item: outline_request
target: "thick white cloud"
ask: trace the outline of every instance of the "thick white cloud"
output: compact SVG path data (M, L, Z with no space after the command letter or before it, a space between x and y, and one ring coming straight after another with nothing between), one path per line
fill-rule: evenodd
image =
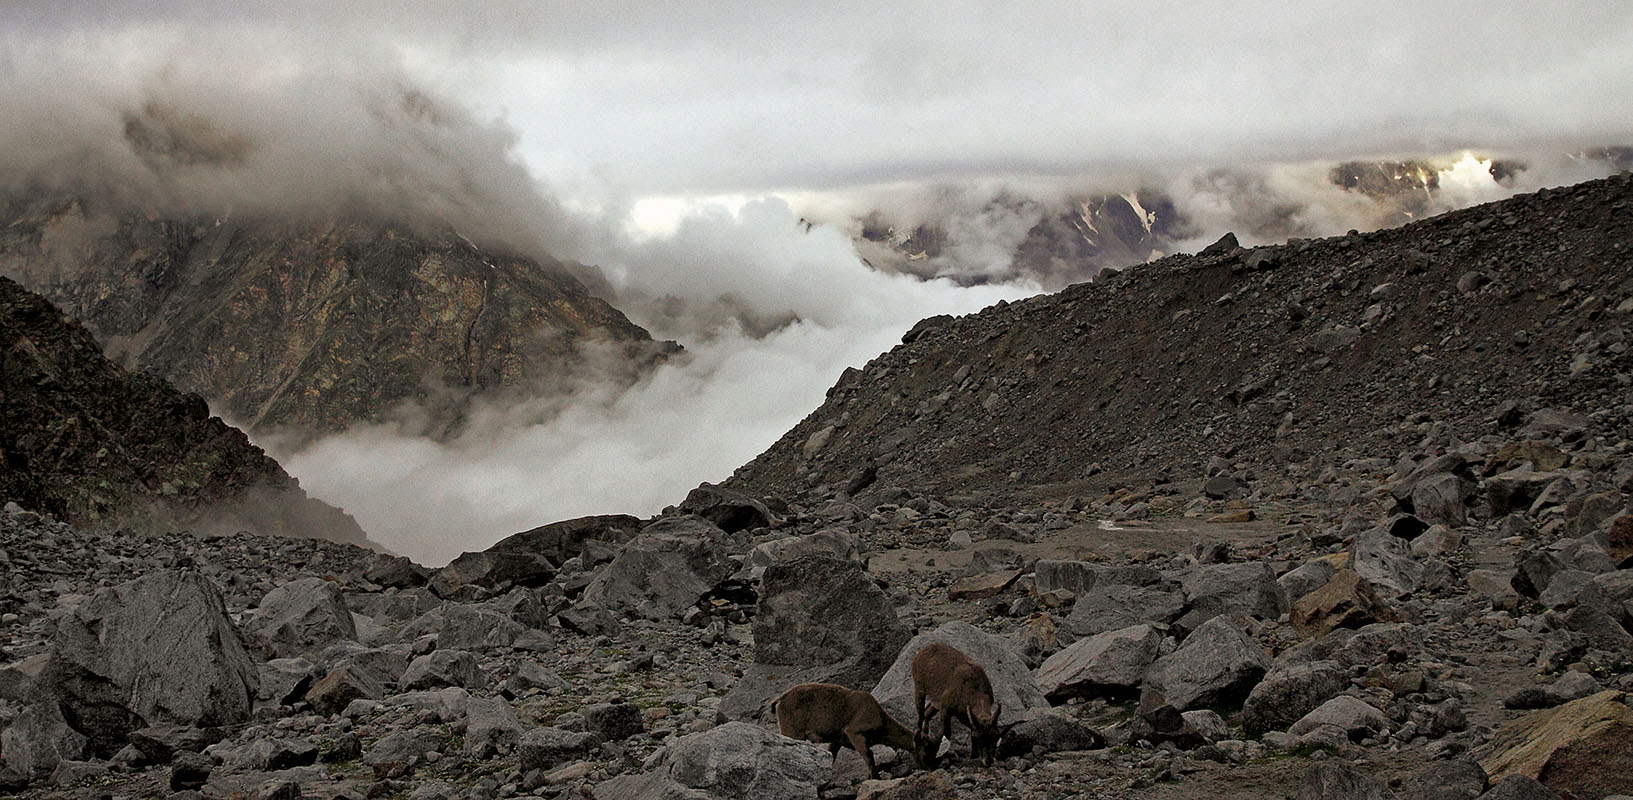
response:
M806 188L983 173L1078 173L1128 165L1209 164L1518 146L1551 139L1593 144L1633 131L1633 83L1615 78L1633 73L1633 6L1613 0L1540 6L1530 2L1221 3L941 2L830 4L801 2L655 3L247 2L225 7L202 1L134 4L14 0L0 9L8 39L73 48L109 35L172 35L190 42L224 38L251 53L285 37L339 52L392 53L413 76L503 116L519 131L519 151L541 176L586 198Z

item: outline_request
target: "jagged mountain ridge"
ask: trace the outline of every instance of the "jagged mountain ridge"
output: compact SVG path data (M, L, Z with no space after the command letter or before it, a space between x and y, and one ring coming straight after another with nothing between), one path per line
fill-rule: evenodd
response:
M942 492L1068 492L1137 477L1199 477L1210 457L1316 463L1333 448L1390 456L1435 426L1468 438L1478 434L1505 400L1575 408L1628 435L1633 368L1621 328L1633 304L1627 209L1633 206L1633 180L1623 175L1450 213L1395 229L1246 250L1224 241L1196 255L1173 256L1060 291L960 318L925 321L897 348L842 376L823 405L732 478L735 488L785 497L832 493L872 464L881 482Z
M485 249L449 230L430 232L402 225L354 220L294 224L220 217L167 218L57 198L14 198L1 209L8 223L0 232L0 270L85 322L116 362L154 372L206 397L251 432L279 429L313 435L382 419L407 400L426 410L434 436L456 431L467 399L511 391L544 392L569 373L587 366L630 376L679 349L673 342L659 342L606 302L594 296L563 266Z
M368 543L356 522L344 512L307 497L296 481L240 431L211 415L201 396L182 393L160 378L109 362L89 332L47 301L0 276L0 442L0 500L94 529L128 528L151 534L179 529L228 533L243 530L273 535L323 538L356 544Z

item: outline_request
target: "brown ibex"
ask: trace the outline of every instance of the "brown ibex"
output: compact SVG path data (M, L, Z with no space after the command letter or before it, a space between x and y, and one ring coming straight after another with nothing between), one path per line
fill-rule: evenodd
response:
M870 778L877 778L878 772L869 748L881 744L912 753L916 765L921 769L930 768L938 741L932 742L927 736L910 731L888 714L870 693L832 684L806 683L790 688L772 702L780 733L791 738L807 740L828 745L836 761L841 747L850 747L858 752L866 765Z
M914 703L917 715L916 736L927 735L931 717L938 711L943 715L941 734L935 738L932 752L939 747L941 740L950 737L954 717L963 721L971 730L971 756L990 768L996 757L998 741L1004 732L998 723L1002 705L995 703L991 683L983 668L958 649L940 642L922 648L912 662L911 672L914 682Z

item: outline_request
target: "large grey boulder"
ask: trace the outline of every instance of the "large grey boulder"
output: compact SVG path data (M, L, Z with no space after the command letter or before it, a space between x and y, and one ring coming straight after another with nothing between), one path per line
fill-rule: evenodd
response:
M518 552L538 555L557 565L582 555L585 545L590 542L604 542L620 544L634 537L644 524L640 519L628 515L616 514L581 517L552 523L508 536L488 548L488 552Z
M528 628L512 620L498 610L482 605L453 604L444 611L442 627L437 639L438 647L456 650L480 651L500 647L508 647L529 632Z
M1164 635L1152 626L1142 624L1081 639L1045 660L1035 673L1037 684L1051 702L1058 703L1076 696L1091 696L1099 694L1114 696L1124 695L1137 689L1150 666L1158 656Z
M429 588L441 598L456 598L468 595L473 587L490 594L502 593L516 586L536 586L548 583L555 574L555 567L547 558L536 553L492 549L485 551L463 553L437 572L429 581Z
M1399 597L1416 591L1422 581L1424 566L1412 557L1409 544L1380 527L1356 535L1347 565L1370 583L1379 595L1389 598Z
M1035 564L1035 575L1037 590L1041 593L1064 589L1078 595L1098 585L1120 585L1143 586L1162 582L1161 573L1150 567L1135 565L1114 566L1080 561L1041 559Z
M826 751L811 743L787 738L759 726L732 721L708 731L683 737L668 745L652 771L644 775L619 777L597 785L593 794L597 800L676 800L680 798L711 798L715 800L816 800L819 788L832 774L831 759Z
M738 719L760 715L766 702L794 684L815 681L834 683L865 690L879 681L909 638L909 632L897 617L892 601L857 562L820 556L809 556L770 566L763 575L753 626L754 661L724 700L721 709L728 718Z
M56 703L48 699L29 705L0 735L0 761L28 781L41 781L49 777L61 761L82 759L89 753L89 742L85 736L70 728Z
M914 684L911 673L912 660L922 649L933 644L946 644L962 652L982 667L992 685L995 702L1001 706L1002 722L1019 720L1032 708L1049 708L1049 702L1034 680L1033 675L1019 655L1001 638L987 633L965 622L953 621L944 624L932 631L917 635L903 646L889 669L870 692L897 719L912 728L917 721L913 703Z
M739 552L744 543L727 535L713 524L696 517L661 519L623 546L613 560L599 571L584 591L582 600L616 612L658 621L673 620L698 603L702 595L737 569L729 554Z
M468 651L446 650L436 650L413 660L398 682L402 690L431 689L454 687L470 690L485 687L486 679L479 666L478 660L474 654Z
M1078 636L1088 636L1147 623L1164 624L1171 622L1179 616L1185 605L1184 595L1177 587L1167 584L1137 585L1098 583L1078 594L1072 610L1065 620L1066 627Z
M1282 588L1290 604L1328 583L1334 575L1336 569L1331 562L1317 559L1306 563L1278 577L1277 582Z
M1401 789L1402 795L1413 800L1472 800L1481 796L1486 790L1489 777L1479 763L1471 760L1435 761L1420 769L1405 781Z
M467 707L464 752L467 757L479 760L511 752L517 745L524 731L523 725L507 701L500 697L472 698Z
M1289 609L1288 599L1269 564L1262 562L1199 565L1186 570L1180 578L1187 609L1177 624L1184 630L1193 630L1209 619L1224 614L1235 615L1242 614L1273 621Z
M212 583L191 571L158 571L101 591L60 620L52 644L50 661L39 681L44 694L57 700L69 725L88 736L96 753L106 756L125 744L126 734L139 728L164 724L204 727L233 725L248 719L258 687L258 667L244 647Z
M1328 700L1295 722L1287 731L1294 736L1303 736L1323 726L1331 726L1343 731L1353 741L1358 741L1388 729L1388 719L1375 707L1357 698L1346 695L1338 695Z
M315 653L340 640L354 640L357 636L355 624L338 584L319 578L304 578L278 586L263 597L257 607L243 617L243 626L246 638L255 643L270 657L285 658Z
M771 564L811 555L820 555L860 562L864 561L861 554L862 544L856 535L842 529L828 529L802 536L792 536L761 543L750 550L745 565L758 576Z
M1350 683L1349 671L1335 661L1318 661L1309 663L1278 666L1269 672L1250 692L1243 706L1242 724L1246 733L1255 737L1274 730L1283 730L1347 688Z
M1294 800L1397 800L1397 796L1381 782L1360 774L1347 764L1330 762L1314 764L1304 773Z
M1079 721L1063 711L1050 708L1040 708L1029 711L1024 718L1006 731L999 743L998 757L1027 756L1043 753L1097 749L1105 745L1104 737L1093 728Z
M585 731L575 731L557 727L542 727L526 731L519 740L516 753L519 766L525 770L553 769L563 763L590 755L600 747L602 740L596 734Z
M1410 496L1413 512L1424 521L1453 528L1462 527L1468 523L1467 499L1473 490L1473 483L1460 475L1446 472L1419 479L1412 487Z
M1236 701L1244 698L1273 664L1271 657L1226 617L1216 617L1204 623L1175 651L1156 660L1146 674L1143 684L1146 692L1157 691L1168 704L1181 711Z
M722 487L705 483L690 492L677 508L679 512L698 516L708 520L728 533L765 527L773 523L774 517L763 503L739 493Z

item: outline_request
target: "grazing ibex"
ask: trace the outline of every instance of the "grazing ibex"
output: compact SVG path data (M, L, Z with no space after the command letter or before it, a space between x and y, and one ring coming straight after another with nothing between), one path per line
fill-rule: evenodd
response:
M991 683L983 668L959 650L944 643L934 643L920 650L912 662L911 672L914 682L914 703L917 715L916 735L927 735L931 716L938 711L943 715L941 734L934 740L937 749L941 740L950 737L952 721L956 717L964 722L971 730L971 756L990 768L996 757L998 741L1004 731L998 723L1002 705L995 703Z
M780 733L791 738L807 740L828 745L836 760L840 749L847 746L857 751L866 765L870 778L877 778L878 772L869 749L872 745L882 744L912 753L916 765L922 769L929 768L939 741L932 742L929 737L910 731L888 714L870 693L831 684L807 683L790 688L772 702Z

